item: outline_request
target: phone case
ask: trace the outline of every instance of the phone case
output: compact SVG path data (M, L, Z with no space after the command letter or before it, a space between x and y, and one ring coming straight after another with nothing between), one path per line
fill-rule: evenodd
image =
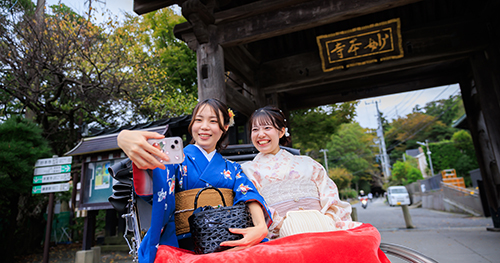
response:
M158 160L164 164L174 164L181 163L184 161L183 144L183 140L179 137L169 137L161 139L149 139L148 141L149 143L163 152L171 159L167 162L157 157Z

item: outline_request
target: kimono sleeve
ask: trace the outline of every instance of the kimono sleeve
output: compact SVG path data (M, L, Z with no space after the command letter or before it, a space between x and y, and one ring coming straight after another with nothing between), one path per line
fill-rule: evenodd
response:
M235 194L234 203L235 204L241 201L247 202L251 201L255 201L259 203L263 210L267 226L269 227L272 223L272 219L271 215L272 215L267 204L264 199L257 190L254 184L247 177L242 170L240 165L235 163L234 165L235 173L234 171L235 177L235 183L233 187L233 190Z
M351 215L352 209L351 205L347 202L340 200L337 186L326 174L325 168L315 161L313 161L313 172L312 179L316 184L318 188L321 206L322 208L321 212L324 214L330 214L333 218L336 224L336 227L340 229L349 229L360 225L360 223L352 222Z

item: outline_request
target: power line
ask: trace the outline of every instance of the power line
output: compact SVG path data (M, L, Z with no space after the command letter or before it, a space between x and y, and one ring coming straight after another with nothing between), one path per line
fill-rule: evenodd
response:
M399 145L414 137L417 133L424 129L438 120L441 116L458 103L458 101L455 102L455 103L451 105L446 109L442 111L439 115L434 118L434 120L430 121L413 133L406 138L390 146L387 150L387 151L391 151L392 150ZM452 96L455 95L456 92L452 94ZM405 125L403 124L401 127L402 127ZM409 121L408 119L405 123L408 121ZM401 129L402 128L398 129L401 130Z

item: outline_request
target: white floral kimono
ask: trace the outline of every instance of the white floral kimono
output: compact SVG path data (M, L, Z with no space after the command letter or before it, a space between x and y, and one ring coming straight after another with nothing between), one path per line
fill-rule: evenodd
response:
M307 156L295 156L285 150L280 150L276 155L259 153L251 162L244 163L242 166L243 171L254 184L269 206L273 216L273 224L269 227L270 238L276 238L279 232L273 230L280 224L288 211L313 210L317 210L324 214L328 214L333 217L335 228L338 230L350 229L362 225L358 222L353 222L350 215L352 210L350 203L339 200L338 189L334 182L326 175L326 172L322 165Z

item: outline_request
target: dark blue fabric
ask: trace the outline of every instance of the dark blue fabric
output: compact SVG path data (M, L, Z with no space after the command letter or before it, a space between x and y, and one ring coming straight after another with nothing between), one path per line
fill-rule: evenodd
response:
M270 212L263 198L258 192L252 183L242 171L240 165L225 159L217 152L209 163L206 158L200 150L195 145L189 145L184 148L185 158L183 164L167 165L165 171L158 168L153 170L153 189L151 226L147 234L142 241L139 251L139 263L154 262L158 245L166 245L178 247L178 241L175 232L175 223L174 219L175 205L175 191L180 191L211 186L231 189L235 192L234 204L240 201L258 201L264 209L268 227L271 222Z

